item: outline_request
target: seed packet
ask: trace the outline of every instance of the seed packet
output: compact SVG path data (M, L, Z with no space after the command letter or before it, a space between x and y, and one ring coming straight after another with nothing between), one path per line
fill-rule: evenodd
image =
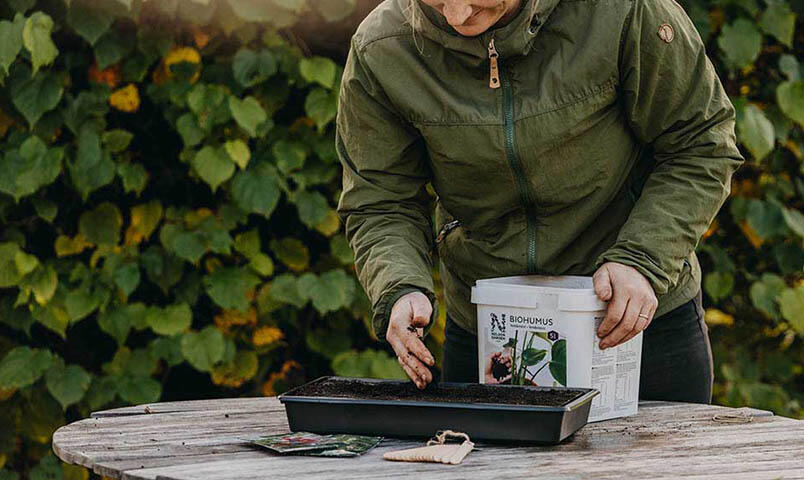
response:
M280 454L291 455L303 455L337 457L353 457L358 456L375 447L382 441L383 437L344 434L322 435L306 432L293 432L284 434L262 436L255 439L249 439L250 442Z

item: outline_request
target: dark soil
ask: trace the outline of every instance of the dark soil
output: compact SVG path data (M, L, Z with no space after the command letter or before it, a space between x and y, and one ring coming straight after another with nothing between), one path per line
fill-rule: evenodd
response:
M496 357L492 361L492 369L491 371L494 378L498 381L507 376L511 373L509 367L500 361Z
M398 400L459 403L481 403L517 405L563 406L587 391L569 388L528 387L497 385L467 384L459 387L443 386L432 384L422 391L411 382L387 381L364 381L352 379L330 377L319 381L312 382L288 393L292 396L349 398L380 400Z

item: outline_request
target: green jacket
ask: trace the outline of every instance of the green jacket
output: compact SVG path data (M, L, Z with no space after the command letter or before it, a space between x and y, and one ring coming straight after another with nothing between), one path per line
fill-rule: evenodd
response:
M404 293L419 289L429 297L438 315L432 275L433 249L437 254L448 313L463 328L476 332L476 308L470 301L470 289L476 279L523 274L590 275L606 260L633 266L649 280L658 298L657 317L691 299L700 288L701 272L694 248L729 194L732 174L744 160L735 144L735 113L690 19L674 0L524 0L516 17L509 23L472 38L455 33L442 16L419 0L385 0L361 23L354 35L340 88L336 130L336 148L343 167L343 188L337 208L355 257L357 275L373 306L375 335L383 339L392 304ZM434 226L425 185L430 181L437 195ZM495 86L491 57L495 57L500 77Z

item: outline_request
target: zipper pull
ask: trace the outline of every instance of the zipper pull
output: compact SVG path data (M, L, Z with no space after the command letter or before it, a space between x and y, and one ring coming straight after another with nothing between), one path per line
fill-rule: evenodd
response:
M498 59L499 55L494 45L494 38L492 38L489 44L488 48L490 64L490 73L489 88L495 89L500 87L500 80L498 66Z

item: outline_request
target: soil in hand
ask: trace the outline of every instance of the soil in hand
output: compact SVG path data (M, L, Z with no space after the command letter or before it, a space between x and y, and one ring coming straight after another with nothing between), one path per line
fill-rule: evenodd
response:
M515 405L562 406L586 392L585 391L571 388L529 387L498 385L468 384L460 386L444 386L433 384L421 391L411 382L385 381L366 381L338 378L328 378L323 380L307 384L292 392L291 396L349 398L379 400L397 400L460 403L481 403Z

